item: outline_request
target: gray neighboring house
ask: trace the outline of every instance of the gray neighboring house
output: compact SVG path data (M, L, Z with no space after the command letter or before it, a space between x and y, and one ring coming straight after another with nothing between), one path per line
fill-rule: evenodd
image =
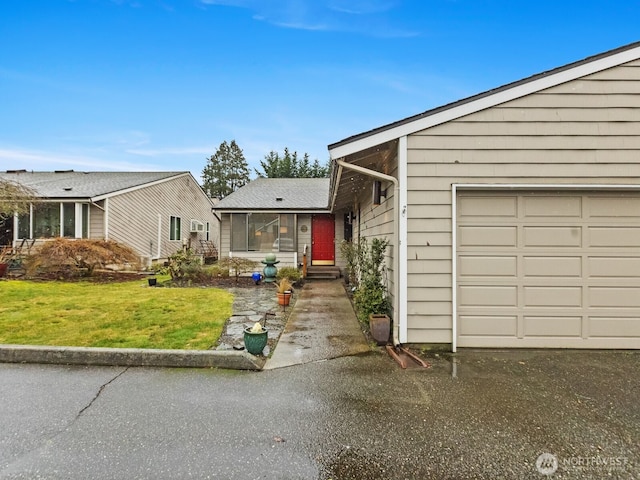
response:
M328 210L330 182L328 178L305 178L301 179L283 178L260 178L250 182L220 201L213 209L221 218L220 256L242 257L257 261L264 260L267 253L275 253L280 267L287 266L296 267L302 264L306 254L307 265L336 265L336 246L344 236L341 222Z
M330 208L333 213L352 212L354 237L386 237L392 240L388 261L394 309L394 339L396 343L443 344L455 351L458 347L591 348L640 349L640 43L634 43L461 100L337 142L328 147L333 163Z
M218 244L219 222L212 212L213 203L189 172L81 172L69 171L47 172L10 171L0 174L0 178L18 182L35 190L42 201L30 211L29 215L12 218L0 225L0 244L18 245L22 239L34 239L38 241L56 237L102 239L112 240L128 245L138 252L144 264L163 259L176 252L186 243L199 251L202 239Z

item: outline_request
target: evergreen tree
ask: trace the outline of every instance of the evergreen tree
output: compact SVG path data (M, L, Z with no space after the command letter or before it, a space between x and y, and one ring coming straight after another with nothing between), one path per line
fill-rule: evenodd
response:
M316 158L312 164L310 161L309 156L306 152L300 160L296 151L292 153L286 147L282 156L278 153L272 150L260 163L262 171L256 169L255 172L259 177L274 178L324 178L328 176L329 170L328 164L322 167Z
M206 193L211 197L223 198L246 184L250 181L249 174L249 168L243 153L235 141L233 140L229 143L223 141L220 145L215 153L207 160L207 164L202 172L203 188Z

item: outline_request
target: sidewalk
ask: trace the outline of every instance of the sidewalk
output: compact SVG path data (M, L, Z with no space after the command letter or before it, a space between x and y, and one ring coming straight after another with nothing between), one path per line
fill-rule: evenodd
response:
M293 310L273 354L267 361L263 370L274 369L367 352L370 348L361 329L350 302L345 293L341 280L309 280L300 291Z

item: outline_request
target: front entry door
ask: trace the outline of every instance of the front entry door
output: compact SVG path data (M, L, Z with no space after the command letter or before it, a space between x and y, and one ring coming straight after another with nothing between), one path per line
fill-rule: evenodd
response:
M333 215L312 215L312 258L311 265L335 265L335 221Z

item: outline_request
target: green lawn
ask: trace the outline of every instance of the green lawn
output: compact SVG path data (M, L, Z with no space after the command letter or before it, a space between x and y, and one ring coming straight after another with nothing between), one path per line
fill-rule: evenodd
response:
M224 290L209 288L149 288L146 281L100 284L88 282L67 283L63 282L36 282L11 280L0 282L0 343L63 346L167 349L209 349L220 336L225 321L232 313L232 295Z

